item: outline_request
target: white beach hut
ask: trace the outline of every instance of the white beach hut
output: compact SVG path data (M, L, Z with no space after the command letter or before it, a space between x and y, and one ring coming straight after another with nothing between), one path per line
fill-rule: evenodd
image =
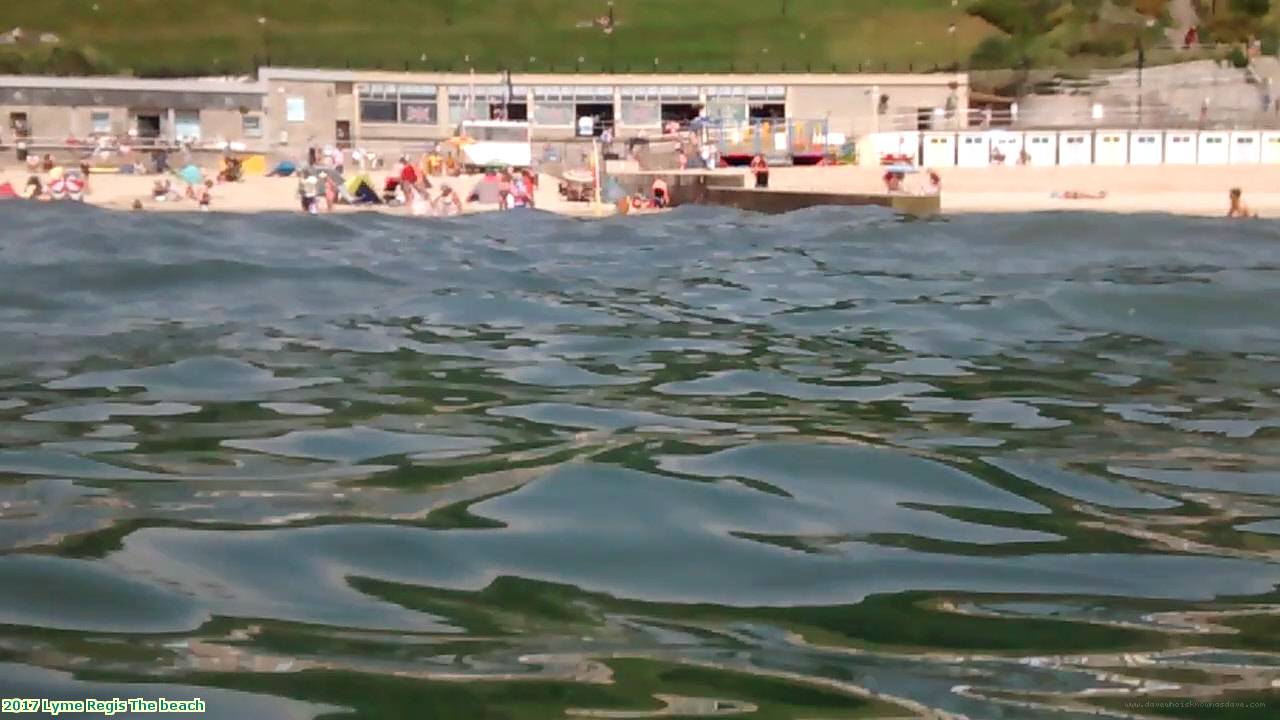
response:
M1265 131L1261 133L1260 146L1260 162L1267 164L1280 164L1280 131Z
M1040 131L1030 132L1024 134L1024 147L1029 157L1029 164L1035 166L1051 166L1057 164L1057 133Z
M1023 148L1023 133L1003 130L992 130L987 133L989 146L993 157L1004 157L1004 164L1012 165L1017 163Z
M984 132L962 132L957 135L958 149L958 165L965 167L985 167L991 163L991 155L988 135Z
M1071 166L1090 165L1093 161L1093 150L1092 145L1093 133L1089 131L1061 131L1058 136L1058 164L1062 166Z
M1163 161L1163 140L1161 131L1134 130L1129 134L1129 165L1160 165Z
M910 164L919 165L920 149L920 133L916 131L901 131L874 133L873 140L875 150L878 156L876 163L886 155L905 156Z
M1164 164L1175 165L1189 165L1197 163L1198 147L1198 134L1193 131L1169 131L1165 133L1164 150Z
M1098 130L1095 135L1094 163L1103 166L1117 166L1129 164L1129 132L1114 130Z
M1233 131L1230 136L1230 164L1256 164L1260 162L1261 150L1261 133L1257 131Z
M957 158L956 151L956 134L952 132L926 132L923 136L923 146L922 165L926 167L951 167L956 165Z
M1199 135L1197 163L1203 165L1225 165L1230 163L1229 133L1225 131L1201 131Z

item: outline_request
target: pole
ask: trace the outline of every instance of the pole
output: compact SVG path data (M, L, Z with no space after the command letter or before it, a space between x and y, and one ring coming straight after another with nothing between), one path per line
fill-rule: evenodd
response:
M1138 57L1137 58L1137 73L1138 95L1137 101L1138 117L1138 127L1142 128L1143 122L1143 70L1145 62L1145 51L1140 36L1137 42Z
M592 157L593 193L592 201L593 213L598 217L602 214L603 210L602 201L602 189L601 187L604 176L601 159L600 144L598 138L593 138L592 143Z

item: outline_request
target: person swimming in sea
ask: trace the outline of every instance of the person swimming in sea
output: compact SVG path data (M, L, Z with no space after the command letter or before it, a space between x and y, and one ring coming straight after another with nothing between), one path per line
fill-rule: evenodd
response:
M1250 208L1242 201L1242 189L1238 188L1232 188L1229 192L1229 209L1227 213L1227 218L1240 219L1254 219L1259 218L1257 214L1252 212Z

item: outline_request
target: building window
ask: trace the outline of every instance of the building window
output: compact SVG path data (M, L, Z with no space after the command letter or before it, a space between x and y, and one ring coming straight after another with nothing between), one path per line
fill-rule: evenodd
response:
M91 132L94 134L107 134L111 133L111 117L109 112L101 111L93 111L90 116L91 124Z
M245 138L261 138L263 134L261 122L261 117L257 115L249 115L247 114L242 116L242 136Z
M575 122L575 105L571 102L546 102L540 101L534 103L533 114L533 123L537 125L546 126L572 127Z
M622 100L622 124L633 127L658 126L662 123L662 107L657 100L650 101L642 100Z
M290 123L300 123L306 121L306 106L305 97L288 97L286 100L286 121Z
M371 84L359 86L359 112L361 121L371 123L396 123L398 119L398 110L397 89L395 85L387 84Z
M175 115L175 138L180 141L185 142L195 142L201 140L201 130L199 113L196 111L178 111Z

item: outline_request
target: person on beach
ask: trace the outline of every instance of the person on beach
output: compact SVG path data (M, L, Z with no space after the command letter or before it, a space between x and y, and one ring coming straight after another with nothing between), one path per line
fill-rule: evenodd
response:
M299 193L303 211L309 214L318 214L319 209L317 200L319 193L319 185L318 180L313 173L308 172L300 181L299 186Z
M670 198L668 185L662 178L658 178L653 181L651 188L652 206L656 208L666 208L670 203Z
M768 164L763 154L757 154L750 162L750 169L755 177L755 188L768 188L769 173Z
M30 175L21 195L24 199L37 200L45 200L50 199L44 193L44 189L40 178L36 175Z
M687 169L688 165L688 156L682 144L678 149L677 154L678 168L683 171Z
M411 215L418 217L422 217L434 214L433 209L427 194L410 185L407 190L409 199L409 204Z
M1239 219L1254 219L1259 218L1257 214L1252 212L1248 205L1243 202L1241 188L1232 188L1229 192L1229 209L1227 215L1228 218Z
M212 180L206 180L203 186L198 193L198 204L201 212L209 212L212 198L212 189L214 184Z
M926 192L930 195L937 195L941 194L942 180L939 173L931 169L928 173L929 184Z
M529 208L533 208L536 206L535 199L535 193L538 186L537 176L527 168L521 170L520 173L523 179L526 191L526 200Z
M446 184L441 187L441 194L436 202L437 206L437 214L441 216L457 215L461 215L463 211L463 206L461 198L449 185Z
M512 207L521 208L531 208L533 204L532 201L532 193L526 177L520 173L516 173L511 179L511 203Z
M887 170L882 177L887 192L892 193L901 192L904 174L893 170Z
M498 182L498 202L499 210L507 210L511 208L512 185L512 178L509 172L504 171L499 175Z

